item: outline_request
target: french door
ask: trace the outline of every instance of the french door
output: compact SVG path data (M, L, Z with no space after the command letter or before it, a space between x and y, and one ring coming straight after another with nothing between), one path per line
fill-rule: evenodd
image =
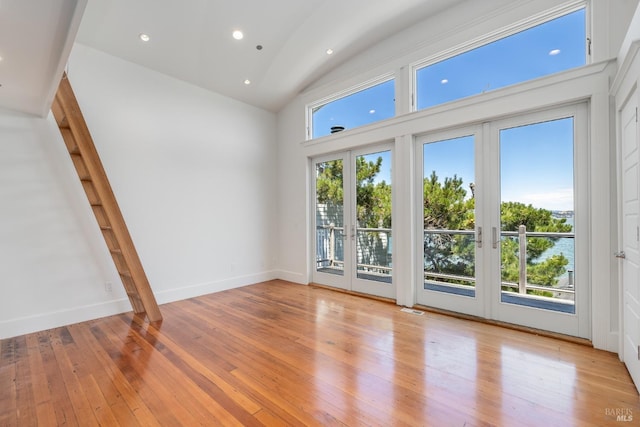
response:
M418 139L416 151L417 189L418 229L421 233L416 250L419 255L417 303L472 315L586 338L590 338L589 279L586 275L587 245L585 240L587 223L586 212L587 155L586 106L581 104L424 136Z
M351 291L395 299L392 256L393 245L392 226L392 196L391 173L392 151L391 146L386 144L362 150L349 151L313 159L312 166L315 222L314 233L314 255L313 282Z

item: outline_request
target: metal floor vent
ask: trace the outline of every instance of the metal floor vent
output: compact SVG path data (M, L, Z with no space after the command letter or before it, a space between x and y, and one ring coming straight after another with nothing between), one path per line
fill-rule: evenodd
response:
M401 309L402 312L405 312L416 315L424 315L424 313L423 311L415 310L410 308L406 308L406 307Z

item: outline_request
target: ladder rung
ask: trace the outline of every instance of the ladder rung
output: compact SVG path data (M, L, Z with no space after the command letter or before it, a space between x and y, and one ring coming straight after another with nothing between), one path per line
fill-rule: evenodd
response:
M102 206L102 203L100 202L92 202L89 204L93 207L100 206Z
M125 271L123 272L119 272L120 276L124 277L129 278L131 279L132 277L130 272L129 271Z
M120 254L120 255L122 254L122 250L120 249L110 249L110 252L113 254Z
M58 124L59 128L70 128L69 123L67 119L66 115L64 115Z
M100 226L100 229L103 231L111 231L112 229L112 227L110 226Z
M88 175L84 175L79 177L81 181L86 182L91 182L92 180L90 176Z

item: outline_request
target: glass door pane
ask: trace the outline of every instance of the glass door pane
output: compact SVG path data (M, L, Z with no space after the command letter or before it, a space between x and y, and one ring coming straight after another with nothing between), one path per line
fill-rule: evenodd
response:
M475 210L475 171L474 136L464 136L456 138L428 143L423 146L423 246L424 290L434 291L470 297L476 296Z
M315 269L316 273L344 276L345 264L345 241L344 204L344 184L343 180L344 164L343 159L315 162L315 191L316 195L315 206L316 225L315 229L316 241Z
M356 207L355 212L356 216L355 227L357 278L385 283L392 283L392 225L391 213L392 201L391 170L391 150L375 153L355 156L356 169Z
M351 151L316 159L313 163L315 202L315 267L313 273L314 282L347 290L395 299L395 289L392 283L392 198L391 173L392 151L389 143L365 150Z
M560 119L503 129L499 133L500 155L500 226L501 302L506 303L565 313L576 314L575 295L576 280L574 262L575 254L574 213L574 117Z

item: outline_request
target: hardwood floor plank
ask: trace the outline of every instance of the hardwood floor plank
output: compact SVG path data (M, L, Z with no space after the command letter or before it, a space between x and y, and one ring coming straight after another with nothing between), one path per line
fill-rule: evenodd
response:
M27 341L25 336L16 337L16 360L15 364L16 368L16 376L15 380L17 407L17 411L16 416L18 425L24 424L26 420L30 420L36 418L36 407L34 399L33 386L31 379L32 375L28 357Z
M184 360L174 354L164 341L160 343L155 334L150 331L156 329L151 326L143 328L134 321L129 321L121 316L125 326L129 328L129 335L142 347L148 346L153 348L162 356L155 359L163 371L168 374L163 377L164 382L174 391L180 388L186 388L184 397L186 402L185 407L193 414L198 414L203 422L213 419L220 425L244 425L248 422L254 421L252 415L236 406L234 401L230 399L216 387L209 387L210 383L204 381L202 376L194 372Z
M615 355L572 342L426 311L423 317L405 313L393 304L309 286L272 281L163 305L164 322L150 324L130 313L0 341L0 426L45 425L88 425L133 426L137 425L326 426L414 426L418 425L511 426L569 425L592 426L622 425L615 416L623 410L640 418L640 398L625 368Z
M11 339L3 340L0 347L0 401L3 405L0 405L0 425L12 426L17 425L17 409L18 405L16 383L16 357L15 353L16 339L11 337Z
M156 354L143 351L128 335L128 331L124 332L112 329L112 326L120 323L119 319L109 318L103 321L99 327L94 327L93 332L118 368L148 408L151 415L158 420L159 424L180 425L180 423L195 425L197 420L184 407L172 392L164 386L163 382L160 378L165 373L149 369L149 363ZM166 402L172 402L168 406Z
M98 422L90 405L86 391L84 390L76 372L82 369L82 361L74 358L77 354L78 350L75 346L67 348L67 346L72 346L73 342L67 328L63 327L52 331L50 338L51 344L58 368L69 398L69 402L79 425L88 426L97 426Z
M32 386L34 404L36 413L35 416L36 424L41 425L45 425L50 421L55 419L55 412L52 401L51 396L48 391L48 380L44 368L40 348L41 344L37 334L31 334L26 336L28 357L30 372L29 380Z
M245 425L252 422L251 417L263 408L260 405L246 396L235 387L210 370L187 351L171 339L164 337L161 352L176 367L193 381L211 397L222 404L227 410L233 413L235 417ZM148 340L152 339L157 340L161 334L159 329L155 327L148 327L142 335L142 327L132 325L142 337Z
M57 425L79 425L79 421L76 416L68 389L65 384L64 377L62 371L66 368L56 357L53 345L54 335L57 330L39 332L38 337L40 344L39 348L47 380L47 384L52 401Z
M144 350L151 351L155 348L157 356L149 362L158 366L158 372L165 372L159 380L169 390L198 423L204 423L210 420L215 420L220 425L238 426L243 424L231 414L193 381L181 367L187 366L179 359L179 366L175 365L167 356L170 352L163 343L159 343L153 335L147 334L146 330L137 327L136 323L119 323L119 331L124 332L128 329L130 338ZM145 340L141 334L147 336L149 341Z
M95 335L102 336L98 325L105 320L100 320L91 322L86 325L82 324L73 329L74 335L81 336L86 344L85 351L94 355L98 366L103 368L96 367L92 372L104 397L118 421L118 425L127 426L143 425L154 426L160 426L156 419L132 385L110 357Z
M106 390L102 384L102 390L108 400L121 394L132 412L143 419L147 423L155 422L156 426L161 424L157 420L164 415L171 418L171 410L165 405L161 404L161 400L149 388L128 361L128 355L120 351L119 347L113 343L103 328L109 319L102 319L91 323L90 331L100 349L99 354L105 366L109 367L109 375L112 380L113 390ZM178 422L179 420L168 418L172 421Z

